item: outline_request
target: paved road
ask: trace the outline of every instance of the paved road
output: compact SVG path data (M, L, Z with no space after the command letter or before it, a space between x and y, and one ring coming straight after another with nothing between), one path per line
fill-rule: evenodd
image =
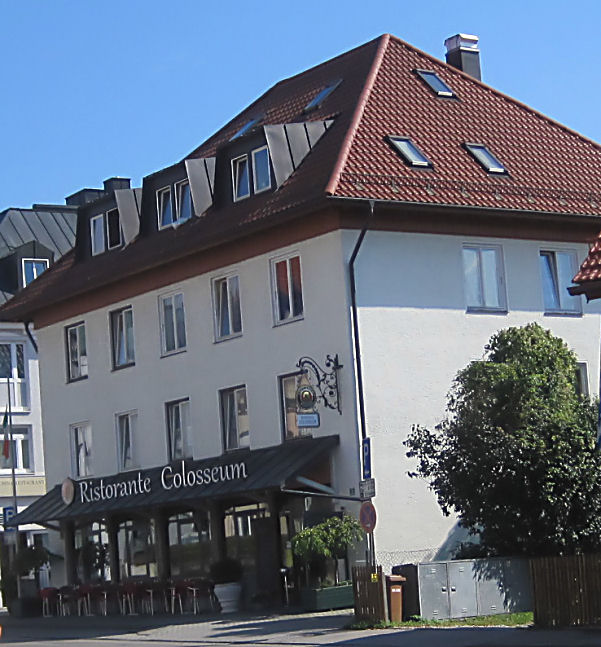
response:
M197 646L201 647L252 646L285 647L313 647L327 645L345 647L601 647L601 629L557 631L542 631L529 628L433 628L375 631L350 631L343 628L352 620L347 611L316 614L258 616L182 616L84 617L16 619L0 613L0 624L3 628L0 645L31 647L37 645L75 647L176 647Z

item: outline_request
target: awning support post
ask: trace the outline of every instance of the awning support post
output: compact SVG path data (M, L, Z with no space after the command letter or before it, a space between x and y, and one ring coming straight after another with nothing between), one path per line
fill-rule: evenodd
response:
M118 542L119 523L112 517L107 517L105 525L108 538L108 556L111 578L111 582L118 583L120 580L119 555Z
M74 522L63 522L61 525L61 532L64 545L65 567L65 575L67 583L71 585L75 584L77 579L77 569L75 545L75 537Z
M226 558L226 547L224 521L224 512L222 507L219 503L212 502L209 507L211 538L211 543L212 561L217 561Z
M169 579L171 575L171 570L169 546L168 517L164 512L156 512L153 516L155 527L156 548L157 552L157 565L158 575L160 579L165 580Z

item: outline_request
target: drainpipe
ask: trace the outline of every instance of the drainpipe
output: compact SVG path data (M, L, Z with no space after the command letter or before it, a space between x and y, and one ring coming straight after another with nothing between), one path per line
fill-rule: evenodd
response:
M350 285L351 301L352 325L354 341L355 361L355 368L357 379L357 386L359 406L359 416L361 439L364 440L367 435L366 431L365 412L364 393L362 369L362 364L357 311L356 294L355 261L369 226L370 222L373 218L375 200L369 200L370 213L358 237L349 262Z
M38 349L36 341L35 341L29 328L29 325L32 323L29 321L25 321L24 324L25 330L28 337L37 355L38 353Z

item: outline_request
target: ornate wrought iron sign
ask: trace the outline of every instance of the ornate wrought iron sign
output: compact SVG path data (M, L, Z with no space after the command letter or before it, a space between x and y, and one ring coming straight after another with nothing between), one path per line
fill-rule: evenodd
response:
M299 359L297 366L302 374L306 375L310 383L315 388L317 402L322 403L325 407L336 410L341 414L339 390L337 375L338 370L344 366L338 363L338 354L333 357L327 354L324 369L315 360L308 356L304 356Z

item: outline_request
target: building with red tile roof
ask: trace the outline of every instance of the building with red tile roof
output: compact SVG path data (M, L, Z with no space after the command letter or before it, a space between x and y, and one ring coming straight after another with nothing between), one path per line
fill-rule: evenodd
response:
M289 538L303 526L334 512L357 513L361 485L370 472L376 483L375 555L383 565L450 556L467 535L454 518L444 518L427 486L406 476L412 467L401 444L414 424L433 425L445 414L445 396L457 371L482 355L484 344L500 328L537 321L562 336L580 357L581 383L598 393L600 311L564 290L601 226L601 149L599 145L452 66L390 35L385 35L277 84L182 160L145 178L140 189L117 183L98 194L85 190L71 199L79 203L77 247L0 310L2 318L34 323L42 352L42 389L51 483L57 486L21 519L61 525L66 543L66 579L78 577L72 549L76 534L110 544L110 577L205 572L210 560L227 553L243 560L252 591L279 596L278 568L290 565ZM475 74L480 54L472 36L451 39L449 59ZM181 545L199 543L199 563L186 563ZM62 498L59 484L67 477L73 480L75 504ZM157 548L133 559L137 539ZM371 462L362 462L362 442L371 439ZM269 553L253 548L253 535Z

